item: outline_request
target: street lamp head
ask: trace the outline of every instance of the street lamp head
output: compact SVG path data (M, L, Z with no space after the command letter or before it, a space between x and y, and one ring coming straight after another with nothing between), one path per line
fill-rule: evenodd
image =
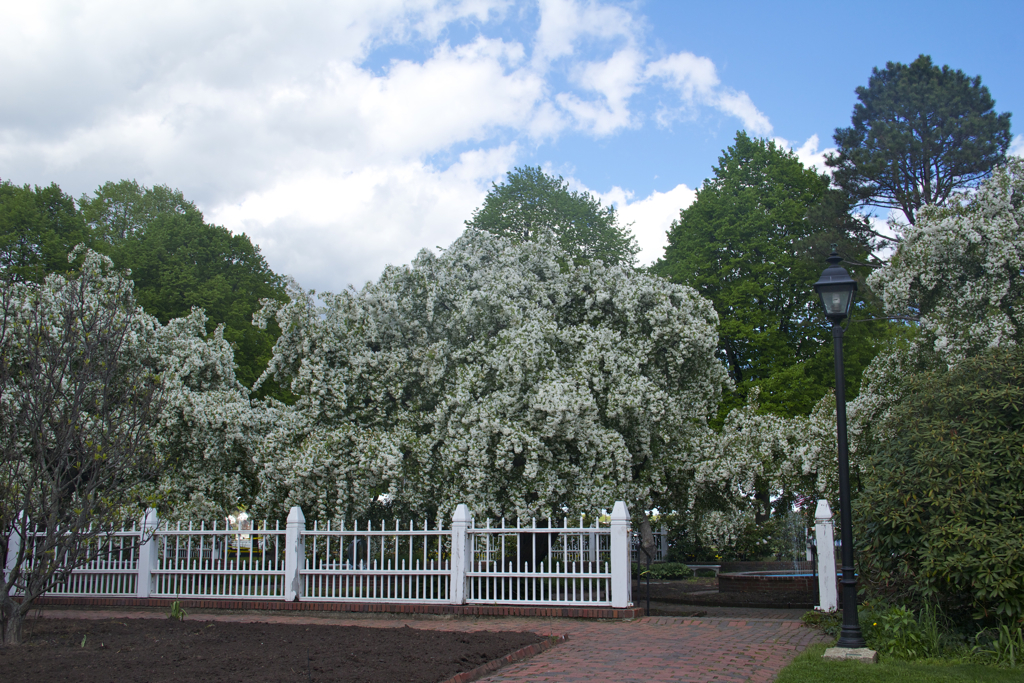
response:
M843 259L836 252L837 245L833 244L831 253L827 260L828 266L823 272L819 280L814 286L815 291L819 294L827 317L834 322L838 322L848 317L853 299L853 294L857 288L857 284L840 264Z

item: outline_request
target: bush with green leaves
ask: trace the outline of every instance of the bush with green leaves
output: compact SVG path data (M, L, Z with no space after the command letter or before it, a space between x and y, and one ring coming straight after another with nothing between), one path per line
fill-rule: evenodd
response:
M934 601L954 618L1019 619L1024 616L1024 457L1024 350L1012 347L992 350L965 360L949 370L917 374L907 380L905 397L896 409L894 423L901 426L894 436L866 455L861 467L862 494L855 500L861 570L873 586L897 602L914 605Z
M686 564L671 562L663 563L652 563L649 568L651 580L679 580L692 578L695 574ZM648 568L645 563L638 565L634 562L632 566L633 576L639 575L642 580L646 580Z
M904 605L881 606L875 610L867 609L861 616L861 621L869 647L881 653L901 659L911 660L943 655L943 631L940 625L934 608L926 607L918 613Z

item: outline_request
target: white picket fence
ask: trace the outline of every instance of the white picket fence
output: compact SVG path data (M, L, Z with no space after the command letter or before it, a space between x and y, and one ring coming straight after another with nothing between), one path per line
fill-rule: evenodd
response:
M517 520L514 528L503 519L494 527L488 518L484 527L469 529L472 563L467 573L468 583L466 602L474 604L499 604L600 605L612 604L614 555L611 530L599 528L596 524L585 527L582 517L577 526L570 526L566 518L559 527L550 518L545 526L538 527L535 520L526 528Z
M252 529L160 523L154 510L148 511L140 526L102 537L86 550L88 561L50 594L77 596L118 596L184 598L233 598L299 601L383 602L459 604L593 606L628 607L630 603L630 518L626 505L616 501L608 524L570 524L570 520L486 521L478 527L464 504L457 505L450 527L406 524L315 524L308 530L300 507L292 507L285 527L255 524ZM35 531L27 536L26 561L31 563L44 534ZM21 541L15 536L5 568L9 572Z
M324 601L452 603L451 529L431 528L425 522L419 530L410 523L406 529L396 522L394 528L389 528L382 522L379 528L356 522L350 527L332 528L329 523L324 529L315 524L313 530L301 532L305 560L299 571L303 587L299 599Z

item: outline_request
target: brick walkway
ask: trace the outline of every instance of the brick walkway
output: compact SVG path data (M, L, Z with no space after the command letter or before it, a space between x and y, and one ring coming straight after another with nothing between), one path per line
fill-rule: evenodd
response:
M531 631L545 635L569 634L569 641L528 660L507 667L482 681L493 683L534 681L603 683L747 681L768 683L795 655L813 643L826 641L817 631L803 627L787 611L765 612L746 610L743 616L691 618L685 617L649 617L629 622L528 618L487 618L414 619L398 617L264 613L191 612L188 620L254 621L278 623L329 623L392 628L408 625L413 628L460 631L495 630ZM70 610L46 609L43 618L166 618L165 613L122 610Z

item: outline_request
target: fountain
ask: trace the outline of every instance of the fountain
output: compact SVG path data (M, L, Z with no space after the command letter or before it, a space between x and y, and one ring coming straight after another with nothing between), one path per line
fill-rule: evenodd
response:
M817 600L818 584L814 564L801 558L806 554L807 542L807 530L804 516L797 511L792 510L787 513L779 532L782 537L777 561L768 562L732 563L724 564L718 578L719 594L731 594L731 600L743 600L743 597L735 594L745 594L751 604L766 605L813 606Z

